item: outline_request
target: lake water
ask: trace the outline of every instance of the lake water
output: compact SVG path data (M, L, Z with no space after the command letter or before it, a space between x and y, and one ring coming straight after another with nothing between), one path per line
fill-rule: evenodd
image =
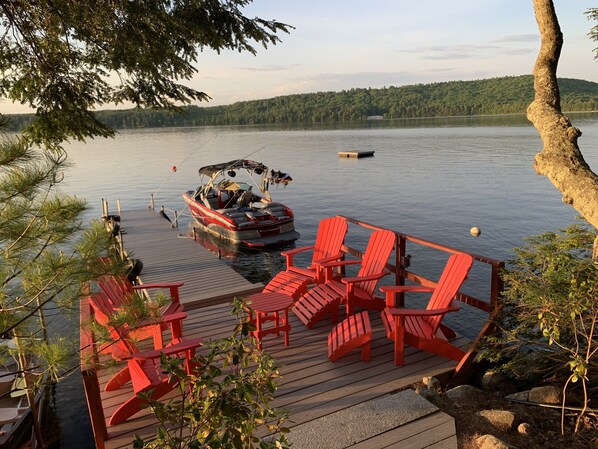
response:
M272 190L273 198L291 207L296 215L296 230L302 234L298 246L313 243L318 221L328 216L340 214L503 261L509 258L512 248L521 244L524 237L567 226L575 221L576 212L561 202L561 195L545 177L536 175L532 165L535 153L541 149L541 142L535 129L521 116L465 118L370 122L365 125L329 128L282 129L277 127L197 128L173 128L121 131L115 139L71 144L67 149L73 166L62 185L65 191L86 198L91 206L88 217L98 218L101 213L101 198L107 198L114 211L116 198L120 199L123 210L147 207L151 193L156 193L156 205L181 212L185 206L180 194L196 186L199 180L197 170L200 166L241 158L258 160L275 169L290 173L295 180L287 187ZM56 403L63 430L62 448L93 447L80 379L74 376L58 385ZM285 265L278 253L239 254L227 262L253 281L266 281ZM584 132L579 142L588 163L595 169L598 165L598 114L572 115L574 123ZM337 151L375 151L375 158L339 159ZM356 234L352 245L363 248L366 237ZM473 225L483 232L475 239L468 232Z

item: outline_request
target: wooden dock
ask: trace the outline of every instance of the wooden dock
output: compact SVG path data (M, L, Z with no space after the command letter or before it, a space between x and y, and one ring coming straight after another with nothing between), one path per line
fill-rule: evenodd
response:
M338 152L338 156L341 158L356 158L373 157L375 153L375 151L349 151L345 152Z
M328 321L320 322L312 329L308 329L291 313L290 347L285 347L281 337L271 336L264 338L264 349L273 355L281 367L282 383L276 393L273 406L289 411L291 432L296 427L363 403L409 387L424 376L437 376L455 369L457 362L409 347L405 351L405 366L398 368L393 364L393 342L387 339L378 312L370 311L373 334L371 362L361 362L359 350L333 364L327 357L327 338L332 326ZM228 302L234 296L244 296L261 289L261 285L251 284L191 239L180 238L179 231L152 211L135 211L122 213L122 225L126 231L123 237L126 252L143 261L144 267L141 276L143 282L171 281L185 281L180 297L189 315L184 323L184 337L201 337L206 340L229 336L235 323ZM405 425L393 428L363 441L357 441L350 447L412 447L456 448L455 426L453 419L441 412L435 412ZM155 435L157 421L151 412L144 410L122 424L108 427L97 447L111 449L131 447L135 433L146 438ZM115 391L105 392L104 387L116 368L102 370L97 372L81 367L87 392L89 385L100 385L99 398L89 398L90 409L101 407L101 413L92 409L92 415L103 416L106 426L109 417L123 400L133 394L132 386L126 385ZM459 338L453 343L464 348L471 344L467 339ZM96 442L103 431L96 430Z
M126 233L122 235L125 251L130 256L141 260L144 266L140 278L144 283L180 281L186 283L181 289L181 300L186 310L220 303L234 296L243 296L262 290L263 285L251 283L220 260L216 256L188 237L182 234L180 229L172 227L168 221L160 217L155 211L149 209L137 211L126 211L121 214L122 224Z

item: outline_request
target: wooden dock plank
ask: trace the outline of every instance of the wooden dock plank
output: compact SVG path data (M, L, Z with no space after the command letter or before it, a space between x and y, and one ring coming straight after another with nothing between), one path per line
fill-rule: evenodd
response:
M125 250L130 256L141 260L144 266L140 277L143 283L178 281L186 282L181 289L181 301L187 309L212 305L224 301L235 295L244 296L252 292L261 291L263 285L249 282L213 254L189 238L179 238L180 230L172 227L170 223L160 217L155 211L149 210L138 210L121 212L121 223L126 232L122 236Z

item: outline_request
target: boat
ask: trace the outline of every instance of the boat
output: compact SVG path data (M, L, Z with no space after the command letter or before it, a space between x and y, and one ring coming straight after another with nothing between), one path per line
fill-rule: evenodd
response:
M16 361L4 361L0 366L0 448L14 449L23 447L32 448L37 447L37 442L33 431L32 410L29 406L26 392L24 388L24 381ZM37 410L37 421L41 421L41 414L44 407L45 389L45 382L41 381L39 388L35 388L34 399ZM11 339L0 339L0 346L13 347L14 343ZM38 374L31 373L29 381Z
M205 166L199 169L200 180L201 184L194 190L187 191L183 196L199 230L211 234L236 245L254 249L259 249L287 244L298 239L300 235L294 229L294 215L291 209L283 204L272 201L269 189L272 185L285 186L292 182L292 177L286 173L270 169L263 163L245 159L232 161ZM234 179L237 175L245 175L246 180ZM260 193L253 190L254 185Z

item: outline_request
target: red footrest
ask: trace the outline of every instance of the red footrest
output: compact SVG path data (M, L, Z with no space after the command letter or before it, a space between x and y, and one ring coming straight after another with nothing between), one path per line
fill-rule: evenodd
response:
M349 317L334 327L329 334L328 339L328 356L331 361L335 361L357 348L361 347L361 361L369 361L371 354L371 346L372 332L368 312L363 311Z

